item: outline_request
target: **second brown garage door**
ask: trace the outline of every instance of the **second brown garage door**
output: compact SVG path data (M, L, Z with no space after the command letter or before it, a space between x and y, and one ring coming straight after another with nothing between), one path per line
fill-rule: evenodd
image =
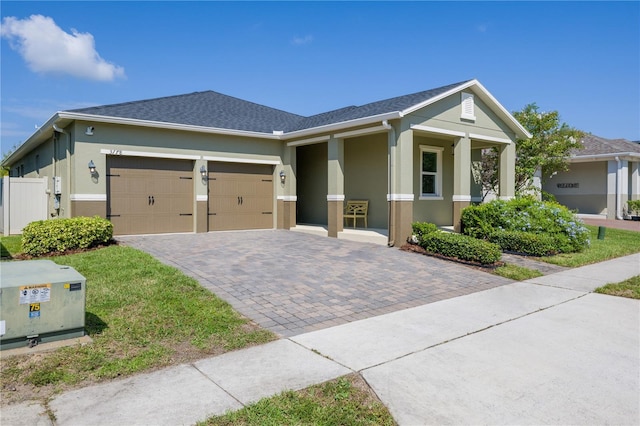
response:
M273 165L210 162L209 168L208 226L210 231L250 229L266 229L273 228Z
M188 160L161 159L141 157L131 157L109 156L107 160L107 187L108 194L107 213L114 226L114 234L118 235L187 232L193 231L193 207L194 201L193 162Z

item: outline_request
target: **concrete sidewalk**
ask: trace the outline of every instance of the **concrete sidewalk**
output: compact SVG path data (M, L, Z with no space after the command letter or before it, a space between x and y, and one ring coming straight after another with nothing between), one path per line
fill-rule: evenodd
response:
M640 301L590 293L596 287L640 274L640 253L629 256L562 272L317 331L176 367L63 393L48 403L57 420L53 424L39 404L25 403L2 408L1 425L51 424L62 425L169 425L188 424L238 408L287 389L299 389L356 371L361 373L400 424L640 424Z

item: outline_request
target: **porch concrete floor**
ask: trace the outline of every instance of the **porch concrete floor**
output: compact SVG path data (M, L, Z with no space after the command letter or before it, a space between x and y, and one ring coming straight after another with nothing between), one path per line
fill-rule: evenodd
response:
M122 243L145 251L167 264L177 267L233 306L238 311L262 326L286 337L321 329L508 284L511 280L477 271L460 265L376 244L324 237L307 233L278 230L264 230L118 237Z
M344 227L343 231L338 233L338 239L342 239L346 240L372 243L382 245L387 245L388 241L388 232L386 229L366 228L352 228ZM315 235L327 237L328 233L327 226L325 225L299 224L290 230L290 231L307 233Z

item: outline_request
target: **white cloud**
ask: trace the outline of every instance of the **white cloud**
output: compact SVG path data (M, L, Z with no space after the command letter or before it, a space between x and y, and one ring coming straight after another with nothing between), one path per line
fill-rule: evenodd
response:
M307 35L303 37L297 36L295 36L292 40L292 44L297 45L303 45L311 43L314 39L312 35Z
M101 58L95 48L94 37L89 33L80 33L73 29L71 35L57 26L52 18L39 15L33 15L28 18L21 20L14 17L4 17L0 31L0 35L9 41L11 48L19 52L31 70L40 73L62 73L85 79L107 81L125 77L124 68L108 62Z

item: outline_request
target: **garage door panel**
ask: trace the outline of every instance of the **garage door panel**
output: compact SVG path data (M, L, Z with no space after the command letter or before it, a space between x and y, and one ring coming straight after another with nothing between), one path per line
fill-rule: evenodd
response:
M107 161L108 211L114 226L115 235L179 232L193 231L193 209L194 201L193 161L183 160L128 157L108 157Z
M273 227L273 166L261 164L209 163L209 230L267 229Z

